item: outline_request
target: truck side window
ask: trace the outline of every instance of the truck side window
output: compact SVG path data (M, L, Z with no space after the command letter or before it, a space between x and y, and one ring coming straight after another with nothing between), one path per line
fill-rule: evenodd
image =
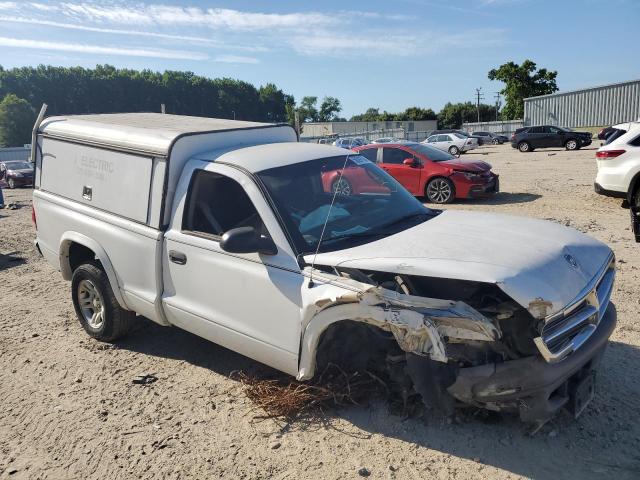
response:
M256 209L244 189L237 181L219 174L198 169L194 174L183 220L182 230L219 237L228 230L239 227L250 226L262 234L267 234L266 229Z

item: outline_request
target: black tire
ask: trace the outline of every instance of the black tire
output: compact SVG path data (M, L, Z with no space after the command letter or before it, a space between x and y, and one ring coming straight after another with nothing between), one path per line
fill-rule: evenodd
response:
M90 262L79 265L72 274L72 299L79 322L87 333L92 337L100 341L111 342L126 335L132 328L135 318L135 313L122 308L116 299L106 274L96 262ZM92 286L95 290L96 296L92 297L89 292ZM86 318L92 310L96 316L90 319ZM98 303L94 300L97 295ZM97 323L100 316L101 322Z
M518 144L518 150L523 153L525 153L533 151L530 144L528 142L524 141Z
M13 178L9 178L7 182L8 186L10 189L14 189L16 188L15 181Z
M573 151L579 149L579 145L577 140L573 139L569 139L565 144L565 149L569 151Z
M497 139L493 139L492 142L493 145L497 145L501 142Z
M343 177L339 177L339 178L333 181L331 187L331 192L332 194L336 192L336 188L338 190L337 196L349 196L353 194L353 188L351 184L347 179Z
M452 181L447 178L441 177L435 177L429 181L425 188L425 196L429 202L439 204L447 204L452 202L455 198L455 187Z
M451 155L458 155L460 152L459 148L457 146L453 145L451 146L450 146L448 150Z

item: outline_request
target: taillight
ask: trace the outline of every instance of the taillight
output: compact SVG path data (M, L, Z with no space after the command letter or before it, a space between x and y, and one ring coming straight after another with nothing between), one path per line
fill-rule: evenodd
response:
M596 158L602 159L606 159L615 158L625 153L627 151L623 150L602 150L604 151L600 151L596 152Z
M33 223L35 228L37 229L36 213L35 210L34 206L32 204L32 210L31 215L32 223Z

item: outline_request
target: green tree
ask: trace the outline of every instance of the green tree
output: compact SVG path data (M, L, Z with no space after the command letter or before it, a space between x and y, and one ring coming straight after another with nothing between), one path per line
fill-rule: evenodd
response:
M442 109L437 116L438 124L439 128L444 129L456 129L461 128L464 122L476 122L478 118L478 112L477 107L473 102L455 103L448 102ZM480 121L484 122L495 120L495 106L483 104L480 104Z
M368 121L366 122L379 121L380 116L379 109L370 107L362 114L355 115L351 117L350 121Z
M527 59L521 65L511 62L506 63L497 68L489 71L487 76L491 80L497 80L502 82L506 85L501 91L505 98L506 102L501 114L505 120L520 119L524 118L524 98L548 94L558 91L556 83L557 71L549 71L543 68L537 69L536 63Z
M317 99L319 99L315 96L306 96L302 98L301 103L297 110L298 110L299 119L301 123L308 122L306 121L314 122L318 122L318 111L316 107Z
M325 96L320 106L318 114L318 121L322 122L326 122L335 121L338 113L342 110L340 100L334 97Z
M21 146L31 142L31 132L35 119L35 112L27 100L18 97L14 94L7 94L0 103L0 146L5 147Z
M403 112L396 114L393 119L397 121L412 121L433 120L437 120L437 115L433 110L429 108L425 109L419 107L413 106L408 108Z

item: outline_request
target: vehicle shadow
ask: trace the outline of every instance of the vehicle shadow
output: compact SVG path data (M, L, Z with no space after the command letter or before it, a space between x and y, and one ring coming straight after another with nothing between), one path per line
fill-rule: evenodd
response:
M532 202L542 197L542 195L530 193L498 192L498 193L485 199L464 199L457 202L462 203L490 205L501 205Z
M184 330L179 328L163 327L145 318L139 317L141 323L128 335L116 343L117 348L152 356L186 361L192 365L208 369L220 375L229 376L232 372L241 370L247 374L260 375L275 375L277 371L246 357Z
M531 437L530 428L513 415L502 415L474 409L462 410L454 422L435 415L418 418L405 418L390 413L388 404L382 400L373 402L369 407L345 407L326 412L321 420L296 422L290 427L302 430L324 428L353 437L355 432L344 432L339 423L346 422L361 431L354 436L365 439L375 434L405 442L408 448L417 446L491 466L528 478L546 479L581 478L609 478L615 475L617 480L638 479L640 474L640 455L636 447L640 434L640 403L636 401L640 396L640 348L620 342L611 342L598 371L597 393L592 403L579 419L575 420L567 413L561 413ZM273 369L177 328L164 328L146 320L138 330L117 344L118 348L160 357L182 360L227 377L237 370L264 379L283 375Z
M23 257L16 256L16 254L20 252L15 251L7 254L0 254L0 271L14 267L19 266L27 262Z

